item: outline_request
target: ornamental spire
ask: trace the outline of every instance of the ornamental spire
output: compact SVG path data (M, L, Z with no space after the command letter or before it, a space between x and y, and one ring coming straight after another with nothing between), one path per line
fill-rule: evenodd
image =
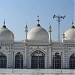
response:
M37 16L38 18L37 22L38 20L38 24L39 24L39 20L40 22L39 17L40 16Z
M75 28L74 23L72 20L72 28Z
M5 24L5 18L4 20L4 26Z
M4 18L3 27L6 28L5 21L5 20Z
M49 32L52 32L51 28L52 28L50 24L49 25Z
M49 44L53 43L52 42L51 35L52 30L50 29L52 28L50 24L49 25Z
M72 20L72 25L73 27L74 23Z
M27 34L28 30L27 21L26 23L25 29L26 35L26 41L27 39Z
M38 17L38 21L37 19L38 23L37 26L40 26L39 22L40 20L39 21L39 16L36 17Z

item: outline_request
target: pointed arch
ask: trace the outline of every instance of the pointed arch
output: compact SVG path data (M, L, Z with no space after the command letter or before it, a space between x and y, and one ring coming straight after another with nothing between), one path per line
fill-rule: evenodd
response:
M53 57L53 68L56 69L61 69L61 55L59 53L55 53L55 55Z
M15 56L15 68L19 68L17 69L21 68L19 69L23 68L23 56L19 51Z
M69 63L69 68L71 69L75 69L75 54L73 54L70 56Z
M6 55L1 52L0 53L0 68L6 68L7 66L7 59Z
M31 54L31 68L34 69L39 69L37 68L41 69L44 69L45 67L45 54L42 52L38 50L34 52Z
M45 57L47 53L42 49L40 48L36 48L34 49L30 52L30 56L36 51L41 51L44 55L45 53Z

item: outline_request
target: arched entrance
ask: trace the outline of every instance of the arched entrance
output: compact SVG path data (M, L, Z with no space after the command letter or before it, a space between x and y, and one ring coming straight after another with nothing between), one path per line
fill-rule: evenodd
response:
M19 69L23 68L23 56L19 51L15 56L15 68Z
M43 52L39 51L36 51L32 53L31 56L31 68L34 69L44 69L45 67L45 54Z
M55 53L55 55L53 57L53 68L56 69L61 69L61 55L60 57L59 53Z
M1 52L0 53L0 68L6 68L7 66L7 59L6 55Z
M72 54L70 57L69 61L69 65L70 69L75 69L75 54Z

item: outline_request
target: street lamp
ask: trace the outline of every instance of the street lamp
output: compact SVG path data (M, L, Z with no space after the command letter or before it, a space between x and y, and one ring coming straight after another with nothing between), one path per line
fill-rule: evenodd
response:
M53 19L56 18L57 18L58 24L58 42L60 42L60 22L63 20L60 20L65 18L65 14L64 16L57 15L59 16L55 15L54 14Z

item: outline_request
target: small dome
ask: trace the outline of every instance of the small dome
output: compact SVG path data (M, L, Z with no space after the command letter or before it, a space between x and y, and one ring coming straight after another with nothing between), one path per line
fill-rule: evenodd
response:
M0 41L13 41L14 40L14 36L12 32L7 28L6 28L5 24L1 29L0 27Z
M33 40L38 41L48 42L49 38L48 32L43 28L39 25L41 24L38 25L30 30L28 33L27 39L29 40Z
M75 26L72 26L71 28L64 33L64 39L67 40L75 40Z

